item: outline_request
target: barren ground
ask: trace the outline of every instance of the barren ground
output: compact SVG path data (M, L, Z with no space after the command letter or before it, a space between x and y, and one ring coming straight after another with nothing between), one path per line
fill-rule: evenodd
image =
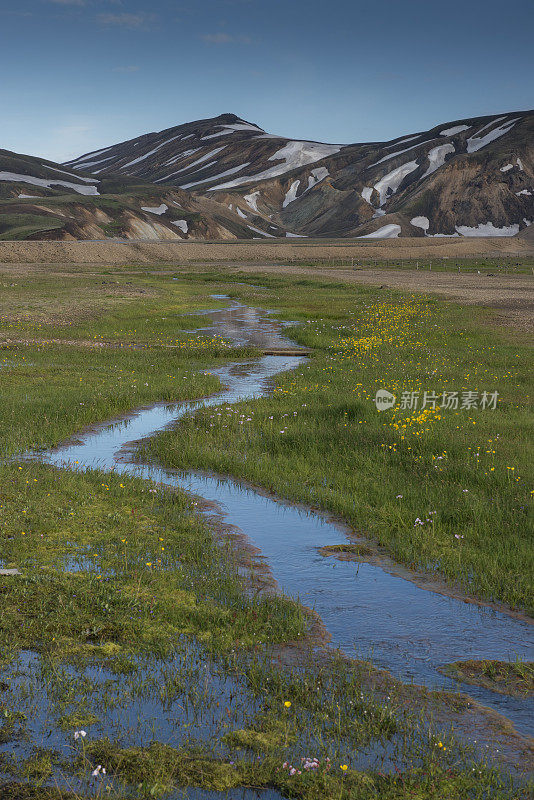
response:
M375 241L323 239L256 241L179 241L171 242L129 241L24 241L0 242L0 265L9 263L48 264L120 264L166 262L177 263L230 260L243 261L280 261L284 262L331 259L413 259L521 257L534 255L534 242L522 237L499 237L493 238L474 237L470 238L410 238Z
M494 272L492 266L481 266L480 274L438 270L397 268L384 266L384 262L420 259L422 268L428 260L451 259L505 259L531 260L534 253L534 244L525 238L402 239L371 242L335 240L220 242L68 242L34 241L0 243L0 271L4 276L28 274L50 270L62 273L80 270L86 272L88 268L135 265L172 265L173 271L219 267L232 273L255 273L288 274L379 286L406 291L429 292L460 303L493 308L495 324L530 332L534 331L534 275ZM366 263L381 261L381 266L366 267ZM352 267L353 261L363 266Z

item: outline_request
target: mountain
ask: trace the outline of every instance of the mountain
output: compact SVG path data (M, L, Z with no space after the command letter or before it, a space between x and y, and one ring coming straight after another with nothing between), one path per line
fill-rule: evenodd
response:
M250 232L242 220L224 206L208 198L198 197L172 186L160 186L125 176L104 176L100 178L83 171L75 171L49 161L0 149L0 239L103 239L108 237L134 239L225 239L248 237Z
M329 144L289 139L272 134L230 113L141 136L82 156L62 165L0 149L0 239L223 239L302 236L390 238L400 236L522 236L534 219L534 111L458 120L390 141L359 144Z
M361 144L331 144L294 140L267 133L258 126L231 114L193 122L143 136L79 157L64 166L103 178L115 175L136 178L163 187L178 187L196 196L215 200L246 225L246 236L330 236L355 237L515 235L534 220L534 111L457 120L390 141Z

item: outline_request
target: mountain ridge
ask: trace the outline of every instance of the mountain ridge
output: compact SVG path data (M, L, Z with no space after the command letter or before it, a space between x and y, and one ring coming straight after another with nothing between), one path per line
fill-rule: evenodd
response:
M209 239L225 239L246 238L249 231L227 208L206 198L196 197L175 187L162 187L125 176L96 177L80 171L75 172L53 162L0 149L0 240L62 239L66 240L119 238L156 240Z
M410 235L514 235L532 223L534 111L518 111L441 123L430 129L386 141L348 144L330 144L305 140L294 140L265 132L261 127L230 113L188 123L114 145L100 152L102 159L95 174L126 174L165 185L175 185L194 194L212 197L261 229L264 236L292 234L321 236ZM68 162L69 167L77 169L91 164L91 153ZM515 162L496 163L516 149ZM470 195L471 209L463 201ZM383 225L373 221L384 217ZM516 171L507 175L507 166ZM430 190L432 197L422 196Z
M445 122L423 131L380 142L335 144L277 136L232 113L193 121L95 150L61 164L0 149L0 238L70 238L225 239L313 237L372 238L523 235L534 220L534 111L517 111Z

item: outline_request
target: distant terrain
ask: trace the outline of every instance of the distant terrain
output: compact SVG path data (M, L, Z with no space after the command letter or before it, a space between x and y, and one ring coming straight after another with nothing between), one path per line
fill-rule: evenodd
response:
M534 222L534 112L528 111L453 121L391 141L360 144L329 144L289 139L272 134L232 114L188 123L85 154L63 165L0 149L0 240L34 239L221 240L314 237L422 238L531 237L530 225Z

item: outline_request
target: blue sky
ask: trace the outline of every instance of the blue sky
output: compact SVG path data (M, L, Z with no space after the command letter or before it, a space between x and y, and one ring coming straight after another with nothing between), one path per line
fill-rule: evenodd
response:
M533 51L534 7L531 0L446 0L381 0L176 0L0 0L0 147L60 161L143 133L230 111L279 135L332 142L357 142L390 139L458 118L534 108Z

